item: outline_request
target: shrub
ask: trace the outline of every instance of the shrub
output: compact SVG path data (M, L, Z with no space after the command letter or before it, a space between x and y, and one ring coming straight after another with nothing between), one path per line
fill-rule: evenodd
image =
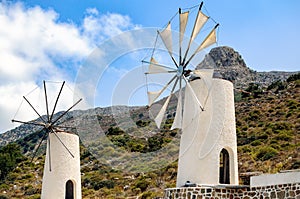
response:
M142 127L149 126L150 122L151 121L148 121L138 120L136 123L137 126Z
M268 86L267 90L277 89L276 90L275 92L279 92L277 91L282 90L286 88L286 87L282 81L278 80L279 81L274 82L270 85Z
M281 140L285 141L289 141L292 140L292 136L290 136L287 134L282 132L273 139L275 139L279 141Z
M152 136L154 137L150 137L148 140L149 151L154 151L159 150L162 146L163 142L162 137L158 136Z
M153 199L155 197L155 193L153 192L149 192L151 191L147 192L144 192L141 197L141 199Z
M93 185L94 190L100 190L98 189L103 188L105 187L109 189L110 189L114 188L115 184L114 181L110 180L102 180L104 181L97 182L93 182L92 187Z
M274 157L278 154L278 151L275 149L271 147L263 147L262 149L261 147L255 155L255 157L258 161L259 160L263 161L268 160Z
M251 143L252 146L257 146L261 144L261 141L259 140L255 140L252 142Z
M287 80L287 82L290 82L295 81L300 79L300 73L296 73L298 74L294 74L290 76Z
M143 192L147 189L150 184L150 182L145 179L140 179L142 180L138 180L135 185L136 188L138 188Z
M106 133L106 135L120 135L125 133L123 130L118 127L110 127Z

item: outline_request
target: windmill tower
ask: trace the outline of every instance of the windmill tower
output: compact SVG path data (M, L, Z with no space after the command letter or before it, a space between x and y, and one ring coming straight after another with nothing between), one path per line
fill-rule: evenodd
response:
M79 103L83 99L80 99L73 105L56 118L53 116L60 96L64 86L65 82L63 82L56 100L51 114L49 114L47 91L45 80L44 82L44 90L46 110L47 111L46 118L41 116L38 112L25 96L22 96L43 122L29 121L31 122L25 122L13 119L12 122L16 122L33 125L42 127L39 133L44 133L33 156L32 160L33 160L39 148L44 140L47 140L46 156L43 177L41 198L44 199L62 198L71 199L81 199L81 185L80 162L79 137L72 133L60 129L67 128L59 124L61 118L67 114L71 109Z
M158 63L152 54L150 61L142 61L150 65L145 76L151 76L163 74L173 74L169 81L162 89L152 92L148 91L149 108L170 87L171 93L166 99L155 119L156 123L159 129L160 127L172 95L176 94L178 99L174 121L171 129L177 128L182 130L182 136L181 136L177 178L177 187L184 186L187 182L195 184L208 184L212 185L225 184L238 185L237 147L236 140L233 86L231 82L225 80L212 78L214 70L212 66L195 70L191 70L191 61L195 58L197 53L208 47L216 42L216 31L219 24L212 20L215 24L211 31L205 36L203 42L195 48L191 45L210 18L202 12L203 1L199 6L192 30L188 39L184 40L188 20L190 17L190 10L183 12L179 9L179 34L177 43L179 50L177 60L173 52L173 41L172 36L176 35L171 29L172 20L162 31L158 31L158 34L168 52L175 67L170 67L166 65Z

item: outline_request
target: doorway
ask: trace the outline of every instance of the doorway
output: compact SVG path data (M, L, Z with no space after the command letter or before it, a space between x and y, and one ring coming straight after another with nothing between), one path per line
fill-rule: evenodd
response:
M219 175L220 173L219 179L219 183L222 184L230 184L230 169L229 158L229 154L227 150L226 149L222 149L220 153L220 170Z
M65 199L75 199L74 194L74 184L72 180L68 180L66 183Z

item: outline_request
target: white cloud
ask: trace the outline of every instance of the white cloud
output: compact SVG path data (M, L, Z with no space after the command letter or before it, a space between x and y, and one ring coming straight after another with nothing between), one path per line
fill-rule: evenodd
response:
M139 26L132 24L131 20L129 16L124 16L119 14L113 13L108 13L104 15L100 15L97 9L93 8L89 8L91 9L87 9L87 15L84 19L83 25L84 33L85 34L90 38L91 38L95 41L100 41L108 37L112 37L125 31L131 29L138 28ZM101 35L99 35L99 32L101 32Z
M38 6L27 8L21 3L1 3L0 6L0 93L0 110L1 114L0 119L0 133L12 127L11 120L21 100L23 95L39 84L39 91L42 91L41 84L42 79L58 81L66 80L72 82L77 70L86 57L91 53L96 44L102 40L120 33L125 30L135 28L129 17L118 14L111 13L105 14L99 14L98 10L94 8L87 9L83 24L75 24L71 21L63 22L59 20L59 14L51 9L43 9ZM62 104L72 105L73 97L69 95L63 99ZM22 118L27 116L31 119L32 115L28 114L28 109L20 110L19 114ZM49 93L55 93L49 90Z

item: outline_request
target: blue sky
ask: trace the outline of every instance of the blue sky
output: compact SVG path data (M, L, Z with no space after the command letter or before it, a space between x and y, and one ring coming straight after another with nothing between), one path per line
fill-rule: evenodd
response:
M250 1L234 0L229 0L225 1L219 0L206 0L204 3L211 16L221 24L219 36L219 45L227 45L233 47L241 53L249 67L255 70L260 71L280 70L293 71L300 69L297 58L298 53L297 48L300 43L299 34L300 36L300 2L296 0L290 0L286 1L278 0L254 0ZM137 24L146 27L163 27L179 8L179 7L186 8L199 4L200 1L193 0L185 1L155 0L151 1L131 0L113 0L109 1L99 0L68 0L64 1L50 0L41 0L37 1L26 1L24 2L28 7L38 5L45 9L51 8L59 14L59 20L63 22L70 21L79 25L85 17L87 8L96 8L101 14L110 13L116 13L129 16L133 24Z
M192 0L186 1L154 0L150 1L138 0L68 0L61 1L55 0L30 0L28 1L1 1L0 6L0 95L0 133L13 127L10 122L17 110L23 95L37 87L37 91L42 92L42 79L59 81L66 80L72 88L76 86L78 78L78 72L90 58L97 46L107 46L107 42L113 38L119 39L125 36L122 32L145 28L162 28L177 11L179 7L186 8L198 5L201 1ZM240 53L249 67L257 71L269 71L273 70L294 71L300 71L299 51L300 41L300 0L247 0L208 0L203 2L206 8L204 12L220 23L218 38L218 46L231 46ZM114 86L124 74L136 72L135 67L139 64L131 61L139 61L143 55L143 51L138 51L121 59L113 60L111 68L104 73L105 78L98 80L92 89L93 106L106 106L111 105ZM24 111L20 110L16 119L36 118L35 113L29 113L25 106ZM64 98L60 109L65 109L63 105L72 104L73 96ZM128 98L128 103L134 105L134 100ZM138 38L134 38L131 43L138 43ZM103 48L101 53L108 53ZM140 92L144 90L135 88Z

